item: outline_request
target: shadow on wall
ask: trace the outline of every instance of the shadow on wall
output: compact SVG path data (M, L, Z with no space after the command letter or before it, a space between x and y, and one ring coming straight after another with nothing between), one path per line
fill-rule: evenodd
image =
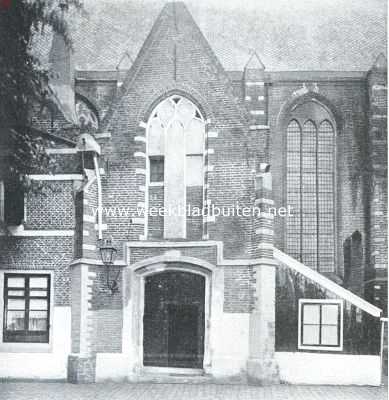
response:
M361 233L357 230L345 240L343 245L344 263L344 287L348 289L359 296L364 297L363 289L364 285L363 251L362 246L362 237Z

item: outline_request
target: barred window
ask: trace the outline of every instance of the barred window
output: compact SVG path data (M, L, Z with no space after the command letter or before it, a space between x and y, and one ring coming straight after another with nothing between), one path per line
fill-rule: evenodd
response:
M287 250L290 255L312 268L321 272L333 272L335 268L335 226L334 191L335 133L327 111L318 104L312 102L294 110L296 117L291 120L287 127L287 171L286 178L287 202L292 208L294 216L288 219L287 226ZM311 116L316 116L312 120Z
M4 275L4 308L3 341L8 342L49 343L49 322L50 300L50 275L32 274L16 274L12 273Z

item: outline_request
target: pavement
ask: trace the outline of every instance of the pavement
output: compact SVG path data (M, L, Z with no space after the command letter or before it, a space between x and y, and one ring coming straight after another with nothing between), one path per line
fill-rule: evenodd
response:
M325 400L383 400L388 398L387 387L329 386L310 386L282 385L262 387L242 385L196 384L149 384L110 383L79 385L64 383L20 382L2 382L0 386L0 400L7 400Z

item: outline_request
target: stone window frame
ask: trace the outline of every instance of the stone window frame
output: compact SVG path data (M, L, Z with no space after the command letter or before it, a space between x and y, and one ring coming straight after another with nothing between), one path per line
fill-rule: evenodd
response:
M344 301L341 299L303 299L299 299L298 312L298 350L321 351L334 351L339 352L343 351L343 347L344 315ZM337 345L315 344L303 344L303 330L304 326L303 321L303 307L306 305L316 305L320 306L320 317L319 324L314 324L319 326L319 341L321 341L322 326L327 324L323 324L322 321L321 310L324 305L336 305L338 308L338 316L337 331L338 343Z
M55 302L54 301L55 296L54 289L54 271L50 270L46 270L10 269L8 268L0 271L0 353L53 353L53 323ZM48 342L44 343L40 342L4 342L3 338L4 320L4 312L5 308L4 299L4 274L18 274L41 275L50 275L50 301L48 306L49 316L49 329Z
M337 231L337 200L336 196L337 178L337 134L338 130L334 115L330 109L320 102L313 98L309 98L294 106L289 112L285 119L284 131L285 133L285 154L284 158L285 178L284 184L285 196L285 200L288 201L289 194L288 187L288 177L289 173L288 168L288 149L289 143L288 139L289 131L289 127L293 122L297 124L301 141L304 135L304 127L308 122L312 123L315 128L316 138L316 154L318 157L319 135L321 128L324 123L328 123L331 127L333 135L333 147L332 158L333 176L332 185L333 189L332 196L333 211L332 209L333 243L333 257L334 267L333 271L321 270L319 261L320 257L319 247L318 243L319 239L319 234L316 239L317 243L315 268L320 272L337 272L337 266L338 252L336 239L338 234ZM327 117L314 117L314 109L311 114L304 117L294 113L297 108L311 102L316 106L322 107L327 113ZM302 247L303 233L303 227L301 226L299 237L300 242L300 256L299 261L304 262L301 258L303 251ZM288 232L285 236L286 244L286 249L288 247L289 230L287 224L285 232ZM319 214L319 207L320 198L316 198L316 213ZM301 155L303 151L301 142L299 151L300 157L300 164L302 163ZM299 211L301 214L302 200L302 192L299 197L300 207ZM316 215L316 223L320 222L320 216ZM300 165L299 173L301 176L302 165ZM320 175L315 175L318 182ZM317 225L317 230L319 229L319 225ZM300 181L300 186L303 184Z
M149 132L151 123L153 118L157 115L158 109L163 103L174 98L180 99L176 103L183 99L191 103L195 108L195 115L193 119L202 121L204 125L204 133L203 146L202 153L194 152L190 152L186 153L186 157L203 157L203 164L205 167L205 152L206 148L205 144L206 138L206 120L202 112L197 104L189 97L183 94L172 94L162 99L157 103L149 117L146 130L147 130L147 142L149 141ZM147 162L146 166L147 174L147 186L164 186L164 181L160 182L161 181L155 182L151 181L150 160L158 157L163 158L165 163L165 154L159 155L149 153L149 148L150 144L147 143ZM205 183L203 177L203 186ZM203 176L205 172L203 169ZM163 179L166 179L165 175ZM167 129L168 127L163 128Z
M165 173L163 182L151 182L150 177L150 158L157 156L163 157L166 165L166 156L165 149L161 152L150 151L150 132L152 127L153 119L159 118L159 110L162 104L169 101L175 103L174 108L175 108L174 115L166 122L162 123L162 128L165 136L172 123L180 120L179 116L177 112L182 100L190 103L194 108L194 114L189 122L200 121L203 125L203 133L202 148L201 152L193 151L189 151L184 154L186 158L185 163L189 157L201 157L203 167L202 174L203 201L205 204L206 180L206 171L207 157L206 153L207 143L207 120L201 107L196 100L186 93L173 92L164 96L154 103L152 110L148 115L146 127L146 177L145 188L146 192L145 199L146 209L149 204L149 188L159 186L164 188L164 197L166 194L166 181L168 177ZM146 214L145 229L145 236L149 237L148 222L148 217ZM185 183L188 175L185 167L184 174ZM187 120L184 129L185 133L189 124ZM186 221L184 227L185 233L184 235L186 239ZM163 236L165 239L165 230ZM186 199L186 193L184 197Z

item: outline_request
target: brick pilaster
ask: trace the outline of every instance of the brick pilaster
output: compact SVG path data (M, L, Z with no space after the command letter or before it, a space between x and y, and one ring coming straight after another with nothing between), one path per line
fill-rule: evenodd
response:
M271 384L279 382L278 368L274 358L275 346L275 281L276 263L273 257L273 219L269 212L269 208L273 203L271 199L271 174L268 172L257 174L255 183L256 195L256 199L255 206L260 209L260 213L255 221L254 244L256 247L256 254L257 263L253 266L254 282L254 306L250 316L249 339L249 357L247 365L247 372L249 381L261 384Z
M368 82L369 104L369 143L371 166L371 176L368 178L370 186L370 213L369 217L370 227L370 267L369 272L365 278L369 283L367 286L367 296L369 300L386 310L387 302L386 288L387 286L387 217L387 59L381 54L376 60L367 76Z
M263 129L267 129L268 125L268 86L265 80L265 67L256 53L254 51L244 69L243 80L243 89L245 105L249 113L250 129L252 130Z
M72 353L68 359L68 381L72 383L95 383L95 375L96 357L91 348L92 324L90 316L93 280L96 274L89 272L89 266L78 262L77 264L72 265L71 278L71 292L72 330L71 334L72 342Z

